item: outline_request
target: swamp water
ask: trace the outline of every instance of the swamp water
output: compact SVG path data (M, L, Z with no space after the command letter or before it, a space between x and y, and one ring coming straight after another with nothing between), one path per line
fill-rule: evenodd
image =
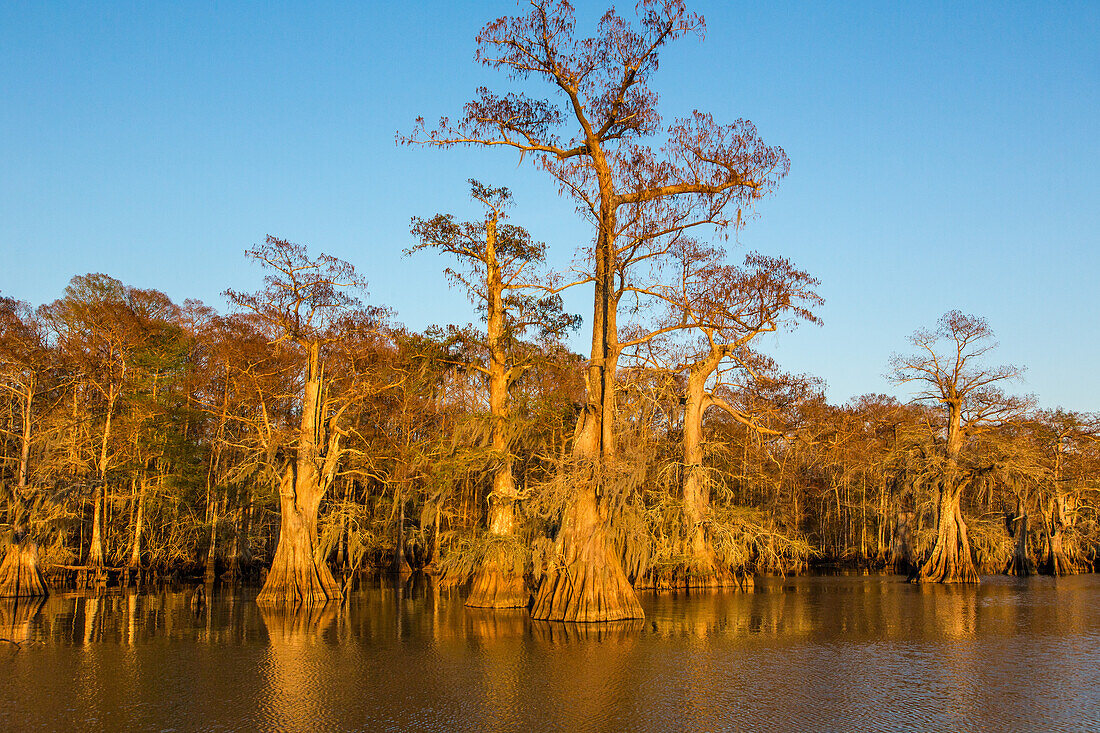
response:
M642 594L645 622L611 625L565 625L531 621L524 613L465 610L459 594L437 589L421 577L402 585L369 583L340 604L297 618L263 611L252 602L256 589L218 589L203 607L192 608L190 589L90 598L58 592L43 604L0 605L0 636L21 644L0 643L0 731L47 730L525 731L900 730L1100 730L1100 575L1056 579L988 577L980 587L914 587L895 575L758 579L755 592L684 595Z

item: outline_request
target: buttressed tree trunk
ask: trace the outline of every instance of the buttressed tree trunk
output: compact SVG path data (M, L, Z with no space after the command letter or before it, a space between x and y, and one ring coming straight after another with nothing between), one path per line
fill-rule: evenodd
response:
M517 572L512 558L486 557L482 566L474 575L470 593L466 602L466 606L481 608L518 608L527 606L529 597L522 574ZM505 463L494 476L493 487L489 496L489 533L502 537L510 536L514 533L515 489L510 460L505 459Z
M704 472L703 460L702 423L707 397L705 381L711 371L705 364L698 368L692 368L689 374L684 413L683 456L683 494L687 544L686 553L688 559L683 576L683 585L688 588L726 587L736 584L728 569L718 567L707 531L707 524L710 513L710 487Z
M607 519L599 501L601 468L613 459L613 405L615 353L613 332L611 247L610 234L613 230L613 213L605 215L598 240L592 349L588 378L588 401L579 418L574 437L573 457L594 468L594 481L581 481L564 513L556 542L557 559L542 579L531 614L534 619L559 621L590 622L643 618L644 614L635 592L624 571L607 529Z
M319 353L319 342L305 343L308 352L306 378L302 406L302 413L295 459L287 464L279 489L281 518L279 539L273 562L265 583L256 601L264 605L307 606L324 603L341 597L342 593L323 557L319 556L317 526L319 505L333 473L338 452L338 434L331 435L326 456L323 431L324 419L322 408L324 376Z
M1028 554L1027 549L1028 530L1029 520L1025 504L1022 499L1018 497L1016 510L1011 520L1011 528L1014 539L1014 551L1006 569L1007 574L1023 577L1034 574L1034 567Z
M919 580L926 582L955 583L979 583L979 577L972 560L966 525L961 512L961 491L959 486L952 481L945 478L941 483L939 494L937 537L931 556L922 567L919 574Z
M38 546L22 527L14 531L11 543L3 561L0 565L0 597L43 597L48 595L46 583L39 564Z
M23 422L22 439L16 489L12 494L13 528L12 541L0 566L0 597L36 597L49 595L39 563L38 547L22 523L23 492L27 484L31 435L31 407L33 395L33 381L25 391L23 403Z
M961 418L961 401L951 399L948 403L948 433L946 443L946 466L940 482L937 509L937 537L932 553L919 572L917 580L924 582L957 583L980 583L979 577L974 565L968 540L967 527L961 512L961 496L964 485L959 476L958 460L963 442Z
M1061 497L1056 497L1051 500L1048 524L1047 554L1044 559L1042 569L1045 574L1056 576L1074 574L1077 570L1064 551L1063 530L1066 522L1065 517L1065 500Z
M112 421L117 393L112 387L108 394L105 420L97 465L97 484L95 491L92 534L87 564L101 569L106 563L104 536L104 519L103 515L106 508L107 474L109 463L109 455L108 450L112 426Z
M499 537L513 536L516 494L507 430L509 373L505 335L505 319L501 273L496 254L497 215L495 211L486 222L487 319L491 429L491 447L500 460L489 496L489 532ZM492 608L507 608L526 607L529 598L522 573L517 573L514 558L486 557L481 568L475 573L466 605L471 607Z

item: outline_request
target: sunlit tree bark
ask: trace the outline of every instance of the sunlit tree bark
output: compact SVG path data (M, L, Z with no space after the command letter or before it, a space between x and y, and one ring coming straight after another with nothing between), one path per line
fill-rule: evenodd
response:
M304 247L269 236L266 242L251 249L247 254L269 268L265 290L253 295L226 291L232 302L257 314L270 328L274 342L297 348L302 363L302 379L299 400L300 417L293 446L284 462L278 488L281 521L275 558L256 602L269 605L308 606L338 598L343 595L318 547L317 525L319 504L333 481L341 453L342 433L338 422L349 402L334 410L326 392L332 381L326 374L322 348L340 339L341 317L358 303L343 290L364 285L350 264L324 254L310 259Z
M641 608L609 541L601 472L615 455L614 420L616 365L621 351L617 342L616 245L620 220L630 222L633 209L660 200L676 203L677 227L687 227L691 218L723 228L734 222L734 215L721 213L729 205L745 204L764 194L788 169L783 151L762 144L750 122L741 121L723 127L701 112L668 126L666 147L656 152L641 141L661 128L655 95L647 81L656 68L659 50L671 40L703 31L703 20L675 0L639 3L637 29L611 10L602 16L595 38L577 38L572 7L564 1L535 0L529 13L490 21L478 37L478 61L506 71L513 79L535 78L547 83L561 96L562 106L516 93L498 95L482 87L459 121L441 120L437 130L427 133L422 121L405 141L435 145L504 146L530 156L592 215L596 227L590 280L594 288L591 351L587 377L588 397L574 434L573 457L589 466L594 480L578 482L574 499L565 510L557 540L560 556L540 585L533 612L536 619L598 621L642 617Z
M1017 378L1023 370L1013 366L983 367L979 361L996 346L990 327L984 319L952 310L941 317L935 331L919 330L910 339L919 352L911 356L895 356L892 361L894 381L898 383L918 383L922 388L916 399L943 405L944 435L936 508L937 536L931 553L920 569L916 579L923 582L978 583L979 579L973 560L961 503L963 494L973 474L959 463L967 439L994 426L1020 417L1030 404L1026 400L1005 395L996 387L997 383Z
M11 538L0 566L0 597L45 596L48 592L39 564L38 546L30 532L29 499L30 454L35 420L35 398L40 389L40 374L48 365L48 353L40 325L29 308L24 303L0 297L0 390L13 398L19 422L17 434L18 454L14 486L10 488L9 507L9 521L12 527Z
M1043 485L1039 501L1039 522L1045 542L1044 551L1038 566L1042 573L1057 576L1080 572L1083 562L1066 551L1065 531L1074 525L1074 514L1071 510L1078 500L1077 485L1089 483L1087 477L1094 475L1093 471L1081 471L1078 465L1087 460L1088 448L1095 445L1100 431L1100 422L1093 416L1057 409L1037 413L1036 420L1044 444L1042 448L1047 460L1049 480Z
M802 320L818 322L811 309L822 301L813 289L818 281L781 259L749 254L742 268L723 263L724 252L683 239L674 249L679 265L675 283L651 291L662 303L666 312L663 319L651 327L651 334L667 330L668 324L678 324L684 328L670 332L668 339L646 340L636 357L647 366L680 375L683 382L683 424L682 459L686 562L679 583L691 588L733 585L741 581L716 561L708 532L713 520L710 503L710 486L704 465L703 424L705 413L714 406L755 432L780 436L781 432L765 427L721 396L719 372L746 370L754 374L754 357L748 347L762 334L776 331L781 326Z
M537 331L543 342L558 337L576 321L562 312L560 297L548 294L538 299L525 293L541 278L537 270L545 257L545 244L533 241L524 229L503 222L511 196L507 189L489 187L471 180L472 197L486 208L485 222L456 223L452 217L439 215L429 220L413 219L413 233L420 243L409 252L431 247L455 256L461 265L459 270L448 268L447 275L465 288L470 298L485 310L486 331L483 345L487 359L462 362L485 376L488 383L490 427L490 445L496 464L488 499L488 532L501 540L514 538L516 493L510 435L512 429L509 387L530 367L535 353L520 340L529 331ZM513 557L484 557L480 568L475 572L467 605L474 607L506 608L527 606L528 597L521 565Z

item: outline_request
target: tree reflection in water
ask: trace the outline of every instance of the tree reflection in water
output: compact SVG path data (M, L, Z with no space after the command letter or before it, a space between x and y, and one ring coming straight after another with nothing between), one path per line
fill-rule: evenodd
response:
M0 605L0 636L34 641L4 655L13 662L0 678L0 730L164 728L324 730L451 729L503 730L750 729L1005 729L1026 721L1042 728L1100 728L1100 704L1093 692L1100 663L1100 617L1092 611L1100 597L1100 577L990 579L975 588L908 584L900 577L857 576L759 580L754 593L642 594L646 620L603 625L533 622L525 612L464 609L462 593L419 579L371 581L341 602L289 614L253 604L255 589L215 588L204 608L193 607L194 587L88 597L62 593L36 602Z
M324 699L330 692L324 683L325 671L318 668L321 658L310 650L326 644L325 638L334 625L341 606L337 601L294 609L260 606L260 615L268 633L269 649L262 668L263 682L263 699L257 702L266 722L273 728L283 730L305 730L323 727L331 705Z
M18 648L28 641L33 641L34 633L32 623L35 617L46 603L46 597L24 597L20 598L0 598L0 639L4 640L0 645L13 645ZM6 650L0 649L0 653Z

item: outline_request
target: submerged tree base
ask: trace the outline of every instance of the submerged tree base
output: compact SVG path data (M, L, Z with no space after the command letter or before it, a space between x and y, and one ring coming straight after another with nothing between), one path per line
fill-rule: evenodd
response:
M633 588L617 563L613 565L605 561L599 562L581 560L549 571L541 584L531 615L535 620L578 622L586 623L635 619L644 619L644 614Z
M1043 574L1057 577L1076 574L1081 571L1072 563L1062 551L1052 551L1049 552L1040 569Z
M599 519L594 494L587 493L569 510L558 540L559 555L556 562L547 570L539 588L531 613L532 618L539 620L575 622L601 622L644 618L643 610Z
M714 564L701 563L690 567L681 567L658 574L651 573L635 584L635 587L661 591L726 590L751 591L755 588L753 573L742 571L733 572L717 568Z
M468 608L525 608L530 598L523 577L505 571L495 562L486 565L473 576L470 593L465 603Z
M1026 551L1021 542L1017 542L1012 556L1004 568L1004 574L1020 577L1027 577L1035 574L1035 566Z
M1018 577L1027 577L1035 574L1035 569L1029 558L1025 556L1021 557L1014 555L1005 570L1005 574Z
M256 598L257 604L271 606L282 606L291 607L321 605L342 598L341 588L324 562L315 562L312 556L288 558L287 553L277 552L274 562L261 591Z
M937 538L931 555L914 578L912 582L979 584L980 580L972 558L967 528L960 509L959 494L956 490L952 492L944 491L941 495Z
M752 591L754 587L754 579L752 574L746 573L735 573L713 569L709 570L690 570L684 573L681 586L689 590L718 589L725 589L747 591Z
M965 555L956 547L954 552L937 547L932 556L921 568L919 572L912 580L919 583L970 584L980 584L980 578L969 555L969 547L965 551Z
M48 589L38 561L38 548L36 543L26 537L11 543L0 568L0 597L10 598L23 597L44 597L48 595Z

